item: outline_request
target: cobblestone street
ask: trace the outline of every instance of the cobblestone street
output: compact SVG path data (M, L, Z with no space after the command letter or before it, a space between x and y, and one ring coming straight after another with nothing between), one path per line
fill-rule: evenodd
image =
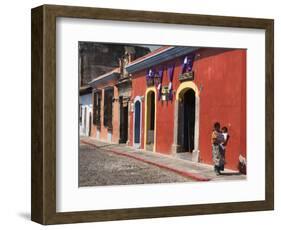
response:
M137 184L162 183L178 182L182 182L193 181L190 179L164 169L161 169L155 166L136 160L114 154L102 148L90 146L85 144L80 143L79 166L79 186L91 186L114 185Z
M138 150L124 144L110 144L87 137L81 137L80 142L79 167L79 186L119 185L132 184L166 183L177 182L200 181L222 181L245 180L246 176L236 171L225 169L218 177L215 172L212 165L193 162L191 160L181 159L181 156L168 156L160 153Z

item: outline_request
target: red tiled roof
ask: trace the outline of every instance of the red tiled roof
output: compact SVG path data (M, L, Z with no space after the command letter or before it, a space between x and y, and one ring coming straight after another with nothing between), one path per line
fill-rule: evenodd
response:
M91 81L90 83L94 82L103 78L111 74L116 73L120 73L120 67L118 67L116 68L111 71L99 76Z
M162 46L149 53L136 59L128 64L128 65L132 65L140 61L148 58L161 52L174 46Z

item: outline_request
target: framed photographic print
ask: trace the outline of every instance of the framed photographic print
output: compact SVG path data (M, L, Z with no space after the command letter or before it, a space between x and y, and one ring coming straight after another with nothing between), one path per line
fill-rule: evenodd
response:
M270 19L247 18L109 9L50 5L44 5L32 9L32 200L31 220L43 224L54 224L195 215L266 210L274 210L274 80L273 75L274 53L274 21Z

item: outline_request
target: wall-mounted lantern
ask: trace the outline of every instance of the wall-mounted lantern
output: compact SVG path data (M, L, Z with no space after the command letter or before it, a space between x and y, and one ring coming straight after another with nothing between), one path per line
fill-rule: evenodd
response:
M186 56L183 61L181 74L179 76L179 81L190 81L194 80L194 72L192 71L193 67L194 60L195 58L195 54L191 54L191 55Z
M164 86L162 87L161 96L161 100L164 101L168 101L169 99L169 91L170 93L169 88L168 86Z

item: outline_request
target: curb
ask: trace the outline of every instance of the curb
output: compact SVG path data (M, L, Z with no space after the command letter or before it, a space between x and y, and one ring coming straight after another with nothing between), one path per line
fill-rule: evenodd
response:
M118 155L125 156L142 162L159 167L160 168L168 170L178 174L184 177L190 178L194 180L203 182L204 181L210 181L210 179L205 177L199 176L201 175L196 175L195 173L191 173L186 171L181 170L168 166L162 164L147 160L137 156L134 156L125 152L122 152L110 149L106 149L106 150ZM98 145L82 140L79 142L95 147L99 147Z

